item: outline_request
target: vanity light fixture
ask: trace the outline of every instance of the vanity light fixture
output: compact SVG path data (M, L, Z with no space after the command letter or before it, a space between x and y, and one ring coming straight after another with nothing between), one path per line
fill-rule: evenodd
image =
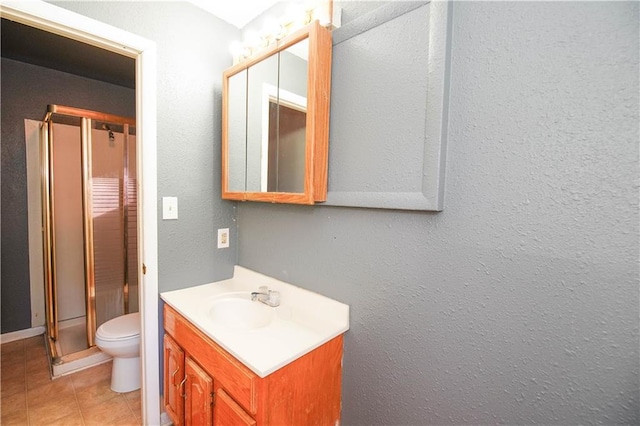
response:
M277 20L271 17L266 19L264 27L261 33L253 31L247 33L244 42L234 41L230 46L230 51L233 57L233 63L234 65L247 59L253 56L257 53L274 44L286 36L316 20L323 26L331 29L339 27L341 22L341 8L333 8L333 0L310 0L304 3L293 2L289 7L285 16Z

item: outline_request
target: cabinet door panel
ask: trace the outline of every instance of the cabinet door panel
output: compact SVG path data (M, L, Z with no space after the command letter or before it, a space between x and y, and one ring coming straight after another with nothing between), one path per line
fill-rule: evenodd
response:
M230 354L206 336L192 324L169 306L165 305L164 327L167 332L172 335L177 343L206 371L212 372L218 386L222 386L246 411L253 414L257 413L257 389L260 378Z
M256 426L256 421L252 418L222 389L218 389L216 393L216 400L214 412L214 424L217 426Z
M185 376L185 361L184 352L170 336L166 335L164 337L164 393L165 409L167 413L171 418L175 426L179 426L183 425L184 411L184 400L182 396L182 390L180 386Z
M186 378L185 422L186 426L195 425L202 426L200 425L208 426L212 425L212 409L213 387L213 379L191 359L187 357L186 362Z

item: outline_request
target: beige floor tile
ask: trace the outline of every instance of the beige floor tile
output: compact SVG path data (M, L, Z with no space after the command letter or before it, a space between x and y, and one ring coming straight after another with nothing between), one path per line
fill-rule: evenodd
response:
M105 403L108 401L117 397L121 397L121 395L115 392L110 389L110 379L102 379L102 381L87 387L80 388L76 388L76 394L78 402L83 412L92 409L92 407Z
M141 420L134 416L126 416L124 417L116 420L113 424L115 426L140 426L142 425Z
M13 395L17 393L22 393L26 392L26 378L24 374L13 377L7 377L3 376L0 384L1 388L0 395L2 399L9 396Z
M90 426L141 426L141 424L132 414L113 420L105 421L104 423L94 422L85 422L85 425Z
M23 351L17 351L13 352L2 354L0 361L0 371L8 371L16 365L23 364L25 363L25 355Z
M47 424L47 426L84 426L85 424L82 418L82 416L77 413L74 413L59 419Z
M59 398L73 397L75 400L75 394L72 382L69 377L60 377L62 378L55 379L44 385L33 388L27 392L27 402L30 409L39 405L45 402Z
M137 390L121 394L128 400L132 400L139 399L141 398L141 390L139 389Z
M48 359L46 349L44 346L31 346L33 347L28 347L26 351L26 357L27 361L35 359L43 359L47 361L48 363Z
M7 426L28 426L28 421L27 410L19 410L14 412L8 413L3 412L1 417L0 424Z
M142 417L141 413L142 409L141 404L141 397L140 390L123 394L129 406L136 417L137 420L140 421Z
M0 345L0 355L3 356L6 354L13 352L20 351L24 351L24 340L20 340L12 342L3 344Z
M26 360L26 369L28 373L40 371L49 371L49 364L48 359L46 354L42 355L35 357Z
M28 409L29 421L31 425L48 425L58 420L68 416L75 416L79 418L81 416L78 404L74 395L61 397L59 396L45 401L41 401L37 406L33 407L28 404Z
M26 364L23 360L23 362L17 363L13 365L7 366L0 370L0 376L3 380L23 376L24 378L26 371Z
M125 399L122 395L115 395L117 396L99 404L94 405L90 407L82 409L82 415L86 424L89 425L98 425L117 424L116 421L127 418L133 421L137 421L134 416Z
M4 416L15 412L24 411L26 412L27 408L26 396L26 392L20 392L12 395L1 398L1 410L2 416Z
M39 370L34 372L28 372L26 380L27 390L31 390L41 386L44 386L52 381L48 370Z
M37 347L41 347L45 348L45 339L44 335L38 335L40 336L35 336L24 340L24 345L27 350L29 350L29 348Z
M111 369L112 361L104 364L81 371L70 375L76 389L80 389L94 385L106 379L110 380L111 376Z
M44 336L38 336L21 341L1 345L0 371L2 382L2 415L0 424L5 425L54 426L119 425L141 425L141 391L137 391L121 394L111 391L110 386L112 363L108 363L51 381Z

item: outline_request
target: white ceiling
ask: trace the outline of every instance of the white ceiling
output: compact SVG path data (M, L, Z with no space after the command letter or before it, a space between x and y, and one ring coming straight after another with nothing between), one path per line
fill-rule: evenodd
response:
M277 0L186 0L198 7L220 18L240 29L279 1Z

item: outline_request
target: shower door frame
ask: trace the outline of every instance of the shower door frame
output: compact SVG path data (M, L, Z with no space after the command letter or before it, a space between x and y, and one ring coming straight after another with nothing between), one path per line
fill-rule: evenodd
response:
M53 156L54 134L54 115L80 118L81 165L83 236L83 255L85 287L86 333L87 344L89 349L95 346L95 335L97 326L96 313L95 263L93 215L92 166L92 122L122 126L123 130L123 177L119 185L122 189L122 208L124 271L123 290L124 300L123 309L125 314L129 313L128 240L128 168L129 135L130 127L136 125L135 119L94 111L59 105L49 105L44 119L42 136L47 137L41 141L43 145L42 170L44 267L45 291L48 343L54 363L60 363L62 354L58 354L55 344L59 336L59 322L57 300L55 226L55 205Z
M54 343L58 338L59 331L58 324L58 311L52 308L57 305L57 294L55 282L55 254L53 218L53 196L50 192L54 182L53 170L52 147L49 139L52 132L52 123L42 123L40 134L40 168L42 219L43 266L45 289L45 313L46 321L45 328L47 336L47 344L54 363L58 362Z

